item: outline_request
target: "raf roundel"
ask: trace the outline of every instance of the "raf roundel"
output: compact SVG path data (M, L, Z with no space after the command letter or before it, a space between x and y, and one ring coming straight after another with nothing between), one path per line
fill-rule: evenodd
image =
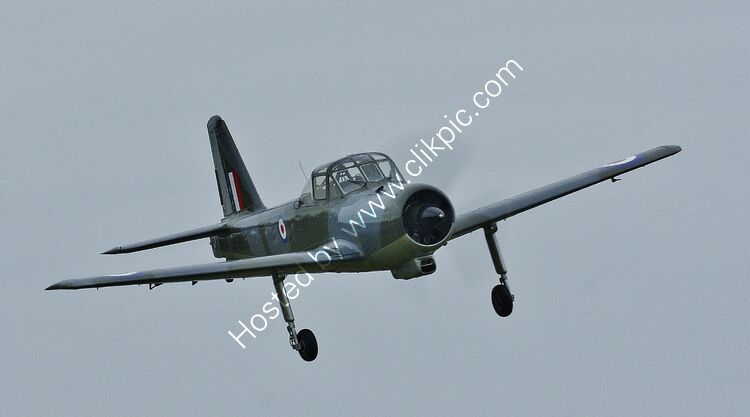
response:
M281 238L285 241L287 240L287 228L282 218L278 222L278 231Z

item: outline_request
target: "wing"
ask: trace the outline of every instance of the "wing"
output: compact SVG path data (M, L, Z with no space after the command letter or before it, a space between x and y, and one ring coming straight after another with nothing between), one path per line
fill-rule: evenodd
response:
M607 180L673 155L681 151L679 146L669 145L657 147L622 160L600 167L585 172L569 178L550 184L457 216L450 240L479 229L572 193Z
M129 253L185 242L222 234L229 230L228 224L223 223L219 223L214 225L202 227L157 238L151 239L136 243L115 247L102 254L120 254Z
M124 274L109 275L78 279L64 280L50 286L47 290L94 288L104 287L149 284L159 284L177 282L268 276L276 272L289 274L301 272L334 272L340 267L348 263L355 262L362 258L362 252L351 244L344 245L340 240L335 252L325 246L310 252L297 252L246 259L136 272ZM318 256L321 250L326 252L329 256Z

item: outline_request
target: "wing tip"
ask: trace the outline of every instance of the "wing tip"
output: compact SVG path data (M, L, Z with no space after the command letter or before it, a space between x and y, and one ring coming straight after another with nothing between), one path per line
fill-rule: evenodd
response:
M103 255L120 254L124 252L122 247L120 246L118 246L110 249L101 253Z
M69 281L61 281L56 283L49 286L49 287L45 288L46 291L53 290L74 289L76 289L72 286L71 286Z
M207 123L207 127L209 131L213 131L217 129L219 125L223 120L220 115L215 115L211 117L210 118Z

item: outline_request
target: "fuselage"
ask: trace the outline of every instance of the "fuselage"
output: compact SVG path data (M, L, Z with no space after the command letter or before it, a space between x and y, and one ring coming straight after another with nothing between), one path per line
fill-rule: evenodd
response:
M370 186L344 196L325 200L297 199L278 206L255 212L238 212L224 220L230 227L233 233L210 238L214 256L230 260L304 251L310 251L325 245L332 247L344 244L355 247L364 255L364 261L346 265L338 272L356 272L394 269L414 258L431 254L447 240L454 218L453 209L447 197L437 188L427 185L388 181ZM436 236L420 236L420 231L409 231L418 226L405 221L405 215L420 209L417 204L441 205L441 212L448 216L444 229ZM411 216L423 216L424 207L420 213Z

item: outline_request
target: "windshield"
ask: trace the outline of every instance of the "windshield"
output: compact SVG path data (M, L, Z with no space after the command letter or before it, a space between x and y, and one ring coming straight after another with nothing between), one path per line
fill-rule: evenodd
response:
M360 167L365 176L368 181L372 182L376 182L380 181L384 179L384 175L375 163L368 163Z
M354 166L352 167L334 171L332 174L333 179L335 180L343 195L364 187L366 183L365 177L359 167Z
M404 181L398 170L390 159L382 159L380 160L376 160L377 164L385 178L389 180L395 180L400 182Z

